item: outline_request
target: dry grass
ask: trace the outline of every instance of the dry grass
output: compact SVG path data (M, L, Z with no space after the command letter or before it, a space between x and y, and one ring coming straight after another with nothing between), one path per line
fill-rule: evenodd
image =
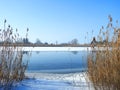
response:
M97 44L96 47L99 49L96 51L92 51L92 52L88 57L88 76L91 82L92 82L95 89L96 90L120 90L120 29L116 27L115 28L112 24L112 19L109 15L109 20L110 20L107 29L106 27L107 31L106 34L99 36L100 37L99 40L102 41L104 40L101 38L105 37L106 42L100 45L101 44ZM108 33L109 29L115 30L114 31L114 33L110 37ZM103 49L103 50L100 49L102 45ZM103 30L102 32L104 33Z
M22 80L26 77L25 76L24 74L27 67L27 62L26 64L22 62L24 61L22 60L23 56L23 51L21 46L21 48L17 47L16 46L15 42L19 39L19 34L17 30L15 31L17 32L13 33L13 29L10 26L10 24L6 29L6 19L4 23L4 28L2 29L0 29L0 41L4 43L1 44L3 44L0 48L0 87L3 87L7 89L5 90L8 90L12 84ZM9 43L13 44L13 46L9 46Z

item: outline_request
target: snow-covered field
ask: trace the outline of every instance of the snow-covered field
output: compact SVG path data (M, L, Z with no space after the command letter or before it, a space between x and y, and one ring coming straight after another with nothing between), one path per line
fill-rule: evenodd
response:
M91 50L91 47L24 47L24 50L27 51L84 51Z
M17 86L15 90L17 89L18 90L95 90L92 87L92 86L89 81L86 75L86 73L78 73L62 74L56 74L40 73L26 73L26 76L30 78L28 79L23 81Z

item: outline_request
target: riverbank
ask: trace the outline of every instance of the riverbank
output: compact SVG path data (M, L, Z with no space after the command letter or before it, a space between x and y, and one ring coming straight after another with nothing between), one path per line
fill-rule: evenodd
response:
M25 75L29 78L33 78L34 83L33 83L32 87L33 85L36 86L38 87L36 89L39 90L51 90L49 89L54 90L94 90L90 82L89 81L85 72L81 72L83 73L76 73L64 74L60 74L44 73L25 73ZM38 82L43 82L39 84L41 85L38 85ZM34 90L35 90L35 89L31 89Z
M91 50L91 47L23 47L24 51L87 51Z

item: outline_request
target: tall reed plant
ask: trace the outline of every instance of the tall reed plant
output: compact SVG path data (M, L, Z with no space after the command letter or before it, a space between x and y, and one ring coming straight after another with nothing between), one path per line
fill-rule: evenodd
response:
M14 31L13 33L13 29L10 25L6 26L6 19L4 22L4 28L0 29L0 87L4 87L8 89L5 90L9 90L8 87L9 89L12 85L12 84L20 81L24 79L25 77L25 71L27 67L27 63L28 65L27 61L26 63L23 63L23 49L22 47L18 47L16 43L18 41L19 37L20 37L17 28L15 33Z
M100 32L97 40L102 43L97 43L96 46L92 47L91 46L92 50L91 54L88 55L88 75L89 79L92 83L95 89L96 90L120 90L120 29L117 25L118 25L118 21L116 22L117 24L116 26L113 26L113 21L111 16L109 16L109 22L107 26L107 27L104 28L103 26L100 30Z

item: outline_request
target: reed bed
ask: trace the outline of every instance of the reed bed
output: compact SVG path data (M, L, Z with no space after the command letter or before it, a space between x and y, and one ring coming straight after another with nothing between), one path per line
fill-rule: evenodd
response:
M0 49L0 87L6 90L10 90L10 88L13 84L18 82L24 79L25 77L25 71L27 67L27 63L28 65L27 61L26 63L23 63L23 51L22 47L17 47L16 44L17 40L18 42L19 37L20 37L17 28L15 33L14 34L12 27L10 25L6 26L6 19L4 22L4 28L2 29L0 29L0 40L1 44Z
M113 17L109 16L109 22L106 28L102 27L98 40L103 43L97 43L97 44L93 47L90 47L94 50L88 55L88 75L89 79L92 83L94 87L95 90L120 90L120 28L116 27L118 26L113 26L112 22L112 18ZM97 50L96 51L94 47L96 47L99 49ZM113 34L110 36L109 32ZM113 30L113 32L111 31L109 30ZM101 51L101 47L103 48ZM117 22L118 24L118 21Z

